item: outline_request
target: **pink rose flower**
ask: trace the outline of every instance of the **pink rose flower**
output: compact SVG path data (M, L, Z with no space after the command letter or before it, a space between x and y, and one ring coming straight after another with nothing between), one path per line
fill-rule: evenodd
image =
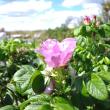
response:
M45 59L44 58L45 62L49 65L48 66L55 68L61 67L66 65L71 58L72 56L72 54L76 46L76 40L73 38L67 38L65 39L61 42L56 41L58 40L53 39L49 39L43 42L38 50L39 53L43 55Z

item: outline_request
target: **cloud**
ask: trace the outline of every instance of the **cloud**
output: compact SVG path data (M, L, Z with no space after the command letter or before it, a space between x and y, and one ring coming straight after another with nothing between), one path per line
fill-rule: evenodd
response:
M76 6L78 6L82 7L82 11L81 9L80 12L78 12L80 16L90 15L88 16L95 15L100 15L102 11L102 9L101 2L102 4L104 0L64 0L62 4L62 6L68 7L68 8Z
M20 13L21 12L34 11L39 12L44 11L51 8L52 6L52 2L50 1L41 0L37 1L33 0L28 0L30 1L18 1L10 2L6 4L1 5L0 8L0 14L6 14L10 13L19 12Z
M99 5L95 3L94 4L82 2L87 0L64 0L65 1L69 3L71 1L71 7L73 3L75 5L81 4L81 2L85 3L82 5L83 9L78 11L74 10L65 10L67 9L56 10L52 7L53 3L52 0L17 0L12 2L11 3L9 2L0 6L0 26L4 27L5 29L9 31L18 30L32 30L43 29L54 28L60 26L61 26L61 24L65 23L65 20L70 16L74 17L72 18L78 18L82 16L89 15L89 16L94 14L98 15L100 10L100 5ZM75 24L77 21L78 20L74 19ZM87 1L90 2L90 0ZM69 4L67 5L70 6Z
M68 16L72 16L71 15L75 17L76 15L77 17L80 16L80 13L78 13L75 11L68 11L64 10L60 11L57 11L53 9L52 9L50 10L49 10L44 13L42 13L36 16L37 15L27 16L29 17L25 16L17 17L16 18L11 16L6 17L0 21L0 25L4 27L5 27L6 30L30 30L43 29L54 28L58 26L61 26L62 23L64 23Z
M86 3L83 5L84 11L85 9L85 13L87 13L89 15L101 15L102 13L102 6L100 4L94 3Z
M83 0L64 0L62 4L62 6L68 7L75 6L79 5L85 1Z
M95 3L100 4L104 2L104 0L85 0L86 3Z
M5 27L5 29L10 31L17 30L34 30L53 28L61 26L61 24L65 23L65 20L70 16L74 18L80 18L82 16L89 15L93 15L93 13L97 14L96 11L97 10L88 11L88 8L85 7L85 9L80 11L66 10L57 11L53 9L49 10L44 13L39 14L36 16L37 15L32 15L27 17L27 16L16 17L15 19L15 17L11 17L9 16L4 18L3 20L3 17L0 21L0 25L4 27ZM75 22L75 23L72 24L75 24L76 23L77 20L72 21Z
M67 7L71 7L81 5L88 3L95 3L100 4L104 2L104 0L65 0L62 2L62 6Z

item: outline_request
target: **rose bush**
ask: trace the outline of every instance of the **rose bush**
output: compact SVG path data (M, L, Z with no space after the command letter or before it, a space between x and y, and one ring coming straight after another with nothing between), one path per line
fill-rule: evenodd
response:
M60 42L54 39L48 39L42 43L39 47L35 49L29 44L19 41L20 42L13 41L15 40L4 41L0 43L0 94L0 110L110 110L110 43L105 40L105 38L108 38L110 34L109 29L110 31L110 24L102 24L100 23L96 26L98 19L95 15L92 19L87 17L84 21L83 25L82 25L74 30L74 35L76 35L76 38L67 38ZM85 22L86 19L86 24Z

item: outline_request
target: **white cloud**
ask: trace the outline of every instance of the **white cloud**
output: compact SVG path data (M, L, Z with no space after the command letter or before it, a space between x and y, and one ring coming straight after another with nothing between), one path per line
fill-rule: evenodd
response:
M0 6L0 14L7 14L13 12L27 12L27 11L31 10L39 12L43 11L52 7L52 2L50 1L38 0L40 1L31 0L29 1L18 1L10 2L6 4Z
M71 10L65 11L67 10L61 11L57 11L52 9L47 11L44 13L42 13L36 16L36 15L25 17L15 17L17 18L13 17L5 17L4 19L0 20L0 25L4 27L5 27L6 30L30 30L43 29L54 28L60 26L61 26L62 23L65 23L65 19L66 21L67 17L72 16L70 17L75 17L75 18L87 15L91 15L94 13L92 12L96 13L95 9L94 11L92 9L91 13L89 10L88 12L88 8L83 9L85 10L77 11L71 11L73 10L69 11ZM76 23L76 20L72 21Z
M80 5L81 7L82 5L82 10L79 11L81 12L77 12L82 16L89 15L87 16L96 15L100 15L102 11L102 8L101 3L104 1L102 0L64 0L62 4L62 6L68 7L72 7Z
M62 6L68 7L75 6L79 5L85 1L83 0L64 0L62 4Z
M83 6L83 10L78 11L72 10L63 10L57 11L53 9L52 8L52 2L50 1L40 0L38 1L32 0L28 1L25 2L23 0L22 2L14 1L14 2L3 5L0 6L0 15L1 13L0 18L0 26L4 27L7 30L13 31L14 30L30 30L43 29L54 28L61 25L63 23L64 23L67 18L67 17L71 16L74 17L78 17L82 16L89 15L89 16L94 14L98 15L100 10L100 5L96 4L89 4L91 3L85 4ZM34 14L23 16L16 17L12 16L8 16L2 15L4 14L8 15L9 13L16 12L14 13L21 12L26 12L30 10L34 10L37 12ZM80 1L80 3L84 0L69 0L67 1L71 1L71 4L76 1L78 1L76 4ZM76 20L73 21L76 23Z
M0 21L0 25L4 27L5 27L6 30L30 30L43 29L54 28L61 25L63 23L64 23L68 16L72 16L71 15L75 17L76 15L77 17L80 16L80 13L78 13L75 11L57 11L50 9L52 10L46 11L46 12L41 14L37 16L33 15L35 16L21 17L23 16L19 17L6 17Z
M67 7L71 7L81 5L88 3L93 3L100 4L104 2L104 0L64 0L62 4L62 6Z
M100 4L94 3L86 3L83 5L84 11L85 9L85 13L87 13L89 15L100 15L102 12L102 6Z

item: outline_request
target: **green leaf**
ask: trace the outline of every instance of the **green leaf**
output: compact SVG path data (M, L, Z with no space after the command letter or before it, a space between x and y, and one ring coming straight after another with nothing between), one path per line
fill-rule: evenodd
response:
M21 94L23 93L30 88L31 84L31 78L35 70L32 66L26 65L24 66L14 74L13 78L16 90L18 92Z
M39 94L43 92L45 88L44 82L45 83L43 75L38 71L36 71L33 76L32 81L33 79L32 84L32 88L34 92Z
M77 36L78 36L78 35L80 32L79 28L75 28L77 29L74 29L74 35Z
M110 84L108 84L107 87L108 92L110 93Z
M77 77L75 80L74 84L74 88L79 92L81 92L82 88L82 80L84 80L80 77Z
M6 105L8 106L1 107L0 110L18 110L12 105Z
M80 33L82 36L86 36L87 32L86 31L86 26L84 25L80 27Z
M32 104L28 106L23 110L53 110L50 105L47 104L43 105Z
M51 97L50 96L45 94L40 94L42 95L37 95L32 97L20 104L20 110L24 110L24 109L27 105L31 103L32 106L32 103L36 103L36 105L37 105L41 104L39 105L49 104L49 103L51 99Z
M91 76L91 80L88 81L87 86L87 91L88 91L90 95L99 100L106 100L108 98L108 94L106 86L101 78L97 75L96 74L92 74Z
M61 97L55 97L53 100L53 104L54 110L79 110L77 108L73 106L65 99Z
M37 108L37 110L53 110L51 106L46 104L44 105L42 105Z
M91 32L92 30L93 29L89 26L86 26L86 30L87 32Z
M103 28L100 28L98 31L99 35L103 37L105 37L105 32Z
M108 57L104 57L104 60L105 64L110 64L110 59Z
M25 109L19 109L22 110L39 110L36 108L40 106L36 104L31 104L27 106L26 105Z
M89 97L89 96L86 85L84 81L82 81L82 88L81 92L83 96L88 97Z
M54 106L54 110L75 110L71 105L62 103L56 103Z
M110 82L110 72L106 71L102 71L97 73L103 80Z

